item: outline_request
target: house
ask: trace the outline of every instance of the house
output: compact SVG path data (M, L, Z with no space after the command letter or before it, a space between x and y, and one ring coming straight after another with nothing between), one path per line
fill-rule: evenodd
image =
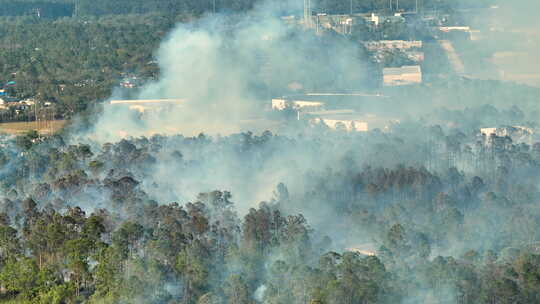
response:
M417 84L422 83L422 72L420 66L416 65L417 66L404 66L396 68L383 68L383 86L395 86L404 85Z

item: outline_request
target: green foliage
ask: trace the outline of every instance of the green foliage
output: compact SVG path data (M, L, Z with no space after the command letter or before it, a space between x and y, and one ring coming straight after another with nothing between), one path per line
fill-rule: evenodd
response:
M30 130L24 135L18 136L16 140L17 144L21 149L25 150L29 150L32 146L34 142L38 139L39 135L37 131L35 130Z
M8 293L19 294L24 298L29 298L33 296L34 289L37 284L39 273L36 263L30 258L23 257L21 258L12 258L7 261L0 272L0 280Z
M174 25L177 19L160 15L139 15L135 16L125 16L82 19L70 18L55 20L46 20L18 17L14 23L11 19L0 19L0 42L7 47L0 48L0 84L13 80L17 81L17 86L12 89L12 94L21 98L32 97L41 102L52 102L51 111L58 117L68 117L92 108L92 104L109 96L113 86L117 86L124 72L134 73L144 80L156 78L158 70L153 57L154 51L163 37ZM18 119L12 115L3 115L4 119Z
M250 303L348 303L538 303L540 291L540 258L538 248L540 210L537 206L540 146L514 143L508 138L493 136L488 139L456 130L403 122L393 134L376 131L364 134L330 133L293 137L279 136L266 132L259 136L248 133L218 138L177 136L128 139L102 145L67 144L59 138L45 138L32 144L29 150L22 152L15 140L5 140L2 152L6 158L1 185L5 195L0 202L0 303L172 303L193 304ZM214 174L231 178L240 175L247 193L255 192L251 179L261 172L274 172L275 163L268 161L284 155L297 162L296 155L313 160L305 173L296 162L288 173L293 180L302 179L300 188L293 187L296 183L279 183L271 199L247 210L240 217L233 193L226 191L212 191L193 196L194 202L166 203L162 195L192 187L193 175L198 179L209 179ZM490 106L459 111L441 110L447 119L456 116L467 129L478 127L478 119L520 121L527 116L517 108L499 110ZM329 155L341 155L325 170L312 165ZM363 147L361 157L371 166L355 164L358 147ZM225 159L234 172L220 171ZM388 165L412 159L415 165ZM309 225L309 218L319 219L314 228ZM458 164L469 169L463 172L452 166ZM48 168L44 171L34 168L36 163ZM365 144L376 142L372 151ZM292 212L303 209L306 216ZM152 159L166 159L165 165Z

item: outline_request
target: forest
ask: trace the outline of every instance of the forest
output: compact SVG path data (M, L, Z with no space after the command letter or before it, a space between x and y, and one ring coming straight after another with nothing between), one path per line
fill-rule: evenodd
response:
M288 28L270 19L204 16L214 5L203 1L157 1L167 13L153 11L152 1L31 1L18 1L35 5L55 4L65 8L52 15L9 11L0 20L0 63L2 82L16 82L7 91L22 98L36 96L53 101L64 117L71 119L66 128L48 137L33 131L17 136L0 135L0 303L45 304L514 304L540 303L540 156L538 88L492 80L471 79L444 72L449 64L432 44L426 48L429 83L385 89L388 98L376 99L379 115L398 116L387 128L354 133L300 120L290 108L286 114L267 111L261 117L279 122L279 131L241 131L209 135L205 130L230 122L255 102L268 101L264 94L298 80L308 88L342 89L353 82L361 88L372 87L374 62L356 40L364 34L361 26L351 39L329 35L322 38ZM178 98L178 91L195 100L181 116L173 110L156 111L160 123L154 126L140 113L125 114L100 101L118 93L112 89L129 73L145 79L141 96L148 98ZM196 136L167 132L168 128L201 119L200 133ZM274 63L277 72L261 76L260 57ZM228 10L251 8L252 1L230 1ZM405 59L397 54L382 65L401 65ZM398 37L423 34L384 28ZM362 1L371 8L382 1ZM223 9L225 1L216 1L217 10ZM324 1L339 12L336 2ZM152 135L136 135L140 128Z
M0 67L2 83L13 81L17 83L16 87L8 88L10 94L22 98L33 97L41 101L48 101L57 105L57 111L67 118L83 111L90 105L107 97L113 87L117 86L123 73L135 72L142 77L151 79L157 76L157 66L153 61L153 51L166 33L179 20L152 15L135 17L131 16L112 17L95 20L60 19L53 21L42 21L29 17L7 18L0 21L0 40L3 47L0 50Z
M300 133L285 135L241 133L223 137L174 135L130 138L115 142L75 141L69 132L42 139L31 133L13 139L3 138L0 216L0 296L5 303L535 303L540 301L540 207L540 143L514 141L510 137L486 136L471 128L483 112L488 119L519 123L527 119L518 107L496 109L488 105L462 111L437 111L432 117L461 122L461 130L414 120L396 125L390 134L377 130L357 134L305 126Z
M247 11L264 2L260 0L185 0L181 1L165 0L153 0L149 1L135 0L118 0L112 1L100 0L96 1L84 0L1 0L2 9L0 16L35 16L54 19L64 17L70 17L136 14L157 13L172 14L188 14L199 15L209 11L232 12ZM398 1L376 0L314 0L312 4L312 11L322 13L350 13L351 5L354 12L361 13L402 9L408 11L416 10L416 0L402 0ZM419 10L485 7L495 4L499 0L478 0L473 2L462 0L418 0L418 6ZM290 12L302 6L302 1L280 0L272 0L271 4L277 6L282 13Z

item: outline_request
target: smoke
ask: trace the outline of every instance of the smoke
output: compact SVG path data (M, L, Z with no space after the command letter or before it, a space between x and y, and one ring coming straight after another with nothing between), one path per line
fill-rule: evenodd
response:
M281 9L267 2L247 15L210 15L193 23L179 25L167 37L157 52L161 75L159 80L144 87L139 95L139 99L174 98L186 99L188 103L182 107L169 109L156 115L152 113L146 115L144 123L113 106L106 106L92 136L101 142L121 138L127 134L134 136L160 133L194 135L203 132L207 134L230 134L256 127L261 130L265 123L261 113L268 108L270 97L277 92L287 93L287 87L299 87L305 90L362 89L368 76L366 64L360 56L361 52L360 46L340 37L325 37L306 32L296 25L288 25L277 16Z
M506 199L489 195L488 191L498 191L497 167L506 160L493 157L493 149L478 144L487 141L479 132L480 128L533 123L538 112L537 90L512 84L478 80L471 62L488 60L492 54L474 52L484 43L503 42L496 48L511 47L501 31L482 28L487 38L473 43L456 43L456 49L469 69L465 79L447 76L424 85L385 89L389 99L372 106L381 115L398 115L400 123L393 126L390 133L373 130L364 134L329 130L321 126L309 127L297 122L289 122L291 127L275 127L265 114L271 97L313 91L369 91L368 79L374 75L359 43L331 35L317 36L312 32L284 23L278 16L279 9L267 3L246 16L211 15L189 24L180 24L170 33L157 52L161 75L159 80L144 87L138 97L142 99L186 99L185 104L139 114L127 108L107 104L93 129L78 138L103 153L105 143L129 138L138 154L151 153L153 162L126 165L140 183L139 188L159 203L191 201L200 193L217 189L231 191L237 212L242 216L262 201L274 203L287 214L303 213L313 228L334 240L328 249L336 250L376 248L383 244L388 230L397 222L409 228L411 247L423 245L419 230L435 231L429 236L434 243L425 256L460 255L470 249L483 250L508 246L502 239L513 229L512 217L504 217ZM438 291L423 286L403 303L434 301L436 294L450 302L456 297L454 288L445 286ZM474 179L480 175L491 187L473 191ZM254 298L262 303L267 288L264 284L255 289ZM531 193L538 193L537 175L530 174L532 180ZM526 176L517 164L513 164L516 179ZM258 130L270 129L281 136L253 131L255 126ZM447 232L423 227L449 227ZM434 219L418 211L435 212ZM417 207L416 201L433 205ZM514 242L531 232L525 230ZM425 187L429 189L426 194L416 189ZM164 138L156 134L175 135ZM510 9L502 6L496 12Z
M260 301L258 302L263 302L265 292L267 288L265 285L262 285L258 287L255 292L254 295L255 300Z
M376 88L389 98L371 100L355 99L361 110L400 119L384 132L376 129L361 133L333 130L321 125L311 126L295 120L275 119L269 125L269 100L273 96L315 91L369 91L368 79L372 77L371 63L359 43L329 34L318 36L308 30L288 25L278 17L279 9L268 2L246 15L211 15L189 24L180 24L168 36L156 53L161 71L160 79L141 88L139 99L185 99L185 104L147 109L143 114L118 105L106 105L94 126L87 132L75 134L68 145L51 142L38 145L33 152L24 154L16 147L5 147L1 173L4 196L13 200L1 206L23 206L25 197L32 196L44 204L57 204L61 208L79 205L88 213L102 208L118 212L112 219L119 222L130 216L142 222L154 220L151 208L176 201L187 209L163 207L163 213L188 218L202 218L207 208L213 233L222 233L213 227L230 228L234 240L244 223L236 217L252 213L254 207L268 208L267 217L273 218L271 211L279 210L293 226L286 232L302 234L303 222L286 215L302 213L307 220L313 251L318 253L353 251L378 258L340 257L344 263L333 272L333 285L355 271L389 270L391 277L405 281L403 303L436 302L452 303L458 300L461 282L446 282L445 267L456 263L455 259L436 257L440 255L460 256L471 249L484 251L522 245L538 239L540 180L538 168L540 149L536 135L514 138L511 129L503 136L485 136L479 128L523 125L535 131L538 114L538 90L520 85L444 75L421 85L398 88ZM285 242L260 255L260 267L255 267L240 254L230 262L220 256L217 271L224 279L229 274L247 276L235 281L237 286L250 286L249 298L262 302L273 293L295 289L307 301L304 273L287 276L304 268L331 267L332 262L317 266L319 256L299 262L311 249ZM137 301L144 302L163 293L175 298L183 296L185 285L176 280L149 275L140 279L161 287L142 296ZM216 190L231 191L232 197L225 194L227 205L221 211L186 203L194 200L208 203L197 194ZM253 238L259 237L259 231L283 222L267 223L262 212L251 217ZM222 281L207 283L214 286L218 294L206 294L204 304L222 296ZM357 263L370 263L377 259L385 264L381 267L371 265L350 271L345 268ZM481 57L471 52L466 54L465 65ZM45 173L34 168L43 161L51 165ZM91 145L93 155L76 145L82 142ZM27 162L31 172L18 172L21 162ZM10 182L18 174L25 176L24 182ZM255 132L253 126L263 130L270 125L273 132ZM472 45L466 43L456 48L461 53ZM376 276L362 272L358 277L369 279ZM141 265L138 273L151 273ZM171 219L156 226L175 223ZM42 176L52 185L43 184Z
M267 114L271 97L305 92L370 91L369 80L375 77L370 60L359 42L329 32L319 36L313 32L285 22L279 16L282 8L267 1L245 15L209 15L191 23L179 24L166 38L156 53L160 69L160 79L143 87L138 99L184 99L187 103L138 113L127 107L105 104L103 111L91 130L74 136L74 142L88 142L97 153L105 151L104 144L131 137L138 154L150 154L154 161L144 164L144 169L132 168L135 179L141 182L139 187L157 202L186 202L196 197L198 193L217 189L231 191L238 211L242 215L262 201L277 201L276 188L282 182L291 196L279 206L288 213L304 213L312 225L334 239L333 249L339 250L367 243L380 238L379 232L348 228L356 223L354 219L344 220L340 218L342 211L361 198L346 196L355 192L354 186L345 180L367 166L387 168L402 166L426 168L432 173L446 173L449 167L455 167L469 177L484 174L465 151L482 156L477 144L479 128L521 124L535 120L538 108L536 91L530 88L478 81L472 74L469 80L445 78L422 85L400 88L388 88L383 91L389 98L372 101L354 100L363 109L375 109L378 115L398 118L401 123L393 126L391 134L374 130L364 134L331 131L323 127L309 127L297 122L270 121ZM101 207L109 198L99 199L89 191L91 199L75 196L73 201L91 201L87 209ZM460 148L460 154L448 151L449 142L456 138L467 138ZM473 52L464 53L457 47L466 64L486 59ZM498 9L488 9L488 15L494 12L507 12L509 16L523 10L502 4ZM393 216L394 221L421 221L421 216ZM456 252L472 244L456 244L454 248L440 249L440 253ZM317 196L320 189L343 189L342 193ZM279 137L260 132L266 129L285 136ZM430 125L441 125L441 132L432 132ZM394 193L383 196L391 202L395 197ZM524 111L512 108L511 104L518 104ZM163 139L156 134L176 135ZM481 30L490 34L490 26L485 26ZM496 34L489 39L504 41ZM485 24L492 19L480 15ZM201 133L214 135L190 138ZM472 18L464 17L465 22L472 22ZM509 17L496 17L506 21ZM123 99L122 95L110 99ZM485 42L480 40L475 47Z
M470 26L472 31L471 37L473 41L461 40L455 41L454 45L457 49L460 57L465 62L467 76L474 78L499 80L540 87L540 73L538 73L540 67L537 63L537 51L540 46L540 37L538 29L538 20L535 13L539 6L538 1L521 0L519 1L494 1L493 5L476 9L468 9L458 10L462 15L463 23L458 25Z

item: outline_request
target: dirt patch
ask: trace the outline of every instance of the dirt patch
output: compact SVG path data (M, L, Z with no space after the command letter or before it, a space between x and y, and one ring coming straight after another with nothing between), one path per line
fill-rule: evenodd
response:
M0 133L4 133L17 135L22 134L30 130L37 130L40 134L45 135L53 134L61 129L66 124L66 120L54 120L52 121L43 121L35 122L37 121L29 122L18 122L0 123Z

